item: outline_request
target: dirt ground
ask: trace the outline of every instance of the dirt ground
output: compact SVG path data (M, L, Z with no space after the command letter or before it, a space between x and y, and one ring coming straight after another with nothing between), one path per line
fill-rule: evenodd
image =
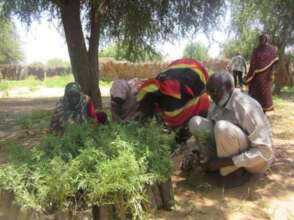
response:
M236 220L266 219L275 220L287 220L294 219L294 121L294 96L285 96L282 101L279 101L275 111L269 117L272 124L273 132L273 140L276 153L276 159L271 168L267 173L253 176L247 184L233 189L225 189L217 187L212 178L207 176L199 168L188 176L183 176L177 168L181 157L181 155L174 157L174 170L172 178L175 196L176 204L173 211L157 211L152 219L169 220L192 220L196 219L205 220L223 220L221 219ZM42 136L42 132L38 131L29 131L23 128L17 123L17 119L22 115L36 111L52 111L58 98L36 98L32 99L22 98L4 98L0 99L0 146L8 140L17 138L30 145L33 140L37 140ZM104 97L103 102L109 106L109 97ZM5 155L0 153L0 163L5 160Z

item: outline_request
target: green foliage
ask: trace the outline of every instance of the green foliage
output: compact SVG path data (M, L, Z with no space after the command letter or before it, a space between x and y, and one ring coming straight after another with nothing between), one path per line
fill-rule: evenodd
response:
M113 44L101 50L100 54L99 52L99 57L112 57L116 59L117 60L125 60L133 62L137 62L154 61L160 61L162 60L162 56L157 52L151 48L138 48L136 52L136 56L133 55L135 54L128 54L127 48L121 44Z
M120 60L118 52L118 48L117 44L112 44L109 46L104 48L103 47L99 53L99 57L112 57L118 60Z
M69 75L63 75L51 77L46 78L46 80L44 80L42 84L46 87L52 88L59 87L64 87L70 82L74 81L73 76L72 74L67 74Z
M46 68L57 68L59 67L68 68L70 67L70 63L67 61L61 60L63 59L54 58L49 60L48 60L46 64Z
M162 0L164 1L150 0L139 1L127 0L94 1L97 5L88 0L86 1L80 1L81 7L84 11L82 19L85 23L85 32L90 33L90 30L92 18L91 13L94 5L97 7L97 16L100 16L99 22L99 27L102 41L107 42L120 42L125 53L124 58L132 61L152 58L155 53L155 45L163 40L174 38L195 32L198 32L202 28L207 31L216 25L217 17L223 13L224 0L206 1L185 0L177 1L172 1ZM60 8L66 5L67 1L53 1L43 0L39 1L31 0L12 1L0 0L6 12L15 14L23 21L29 24L35 19L41 17L45 12L55 18L60 16Z
M6 80L2 80L0 83L0 91L7 91L15 88L24 87L28 87L32 89L35 89L41 87L56 88L63 88L67 84L70 82L74 81L73 76L71 75L62 75L60 76L48 77L43 81L37 80L33 78L29 78L25 80L13 81ZM101 80L99 83L101 87L110 89L112 81L106 80Z
M199 42L193 42L189 44L185 47L183 54L183 56L189 58L193 58L202 61L207 61L209 58L208 52L208 48L204 45Z
M224 1L210 1L206 2L185 0L179 1L155 1L122 1L111 6L105 17L104 21L106 26L105 31L103 36L108 37L113 37L116 39L122 39L122 43L130 54L136 55L138 49L143 48L146 50L154 48L155 43L160 41L179 36L183 36L188 33L197 32L202 27L208 30L210 25L214 23L214 19L219 15L221 11L220 9ZM111 21L114 25L109 25Z
M291 87L284 87L281 92L288 94L292 94L293 97L294 95L294 87L293 86Z
M162 128L153 121L142 126L136 123L124 124L108 124L104 126L80 125L73 125L68 127L63 137L49 135L42 144L29 150L12 145L6 147L10 159L8 164L0 170L0 189L14 192L16 202L23 208L32 209L46 213L51 213L64 208L68 208L72 210L84 209L94 204L100 205L113 204L121 210L131 210L135 218L140 218L143 213L141 203L145 198L145 186L161 180L165 180L170 174L170 163L169 154L170 145L173 141L173 137L162 133Z
M30 114L22 116L18 121L19 125L20 123L22 127L27 128L39 128L39 129L43 128L47 128L49 127L52 115L52 113L51 112L43 111L35 111Z
M22 60L23 56L20 45L20 40L15 30L15 27L13 23L2 15L1 3L0 6L0 56L0 64L7 64L16 63Z
M192 1L188 0L176 1L149 1L115 1L115 4L111 4L110 8L103 20L103 39L111 38L120 40L126 49L128 57L132 55L135 59L140 48L143 48L148 51L154 49L154 45L162 41L199 31L202 27L208 30L215 24L215 18L219 16L222 12L220 9L224 2L223 0L213 1Z
M20 81L12 80L1 80L0 85L0 91L7 91L14 88L24 87L28 87L32 89L34 89L38 87L40 84L42 82L31 77L24 80L18 80Z
M287 49L292 48L294 44L294 22L292 22L294 19L294 0L274 0L270 1L266 0L246 1L236 0L231 0L232 10L232 25L237 37L242 38L252 31L259 32L264 31L268 33L271 39L272 44L277 47L278 51L279 61L277 65L278 71L275 71L279 74L275 74L275 93L279 93L282 87L289 84L289 68L286 64L286 53Z
M112 80L101 80L100 79L99 84L100 89L101 87L108 88L110 90L111 87L113 82Z
M66 84L74 80L72 75L63 75L61 76L57 76L45 78L47 79L43 81L37 80L34 78L30 78L23 80L13 81L15 80L2 80L0 83L0 91L5 91L21 87L28 87L31 89L36 89L42 87L47 87L51 88L60 87L65 87Z
M240 36L240 38L236 39L230 39L224 42L223 46L222 44L223 50L223 54L224 54L226 58L231 58L236 55L237 52L241 52L239 53L247 60L249 60L252 52L253 50L257 45L257 39L258 33L255 29L254 31L248 31Z
M294 41L294 22L288 22L294 20L293 14L294 6L294 2L291 0L275 0L271 1L265 0L249 1L231 0L232 8L232 24L234 29L238 36L246 34L251 31L266 31L271 37L274 45L278 46L280 50L284 52L285 47L293 45Z
M72 68L75 78L81 86L86 94L90 95L92 99L98 106L102 106L101 96L97 92L97 82L91 83L93 80L98 81L98 66L97 61L99 46L103 42L119 42L126 53L125 58L131 61L142 60L152 56L156 50L156 45L164 41L195 33L202 29L207 32L217 23L217 19L223 12L223 7L225 0L204 1L192 0L171 1L165 0L116 0L102 1L86 0L82 1L78 0L74 0L70 1L66 0L53 1L45 0L13 0L9 1L5 0L0 0L5 12L8 16L15 15L28 24L34 20L45 15L51 19L58 19L63 25L70 55Z
M39 68L45 68L45 67L44 63L40 62L37 61L37 62L30 63L29 65L30 67Z

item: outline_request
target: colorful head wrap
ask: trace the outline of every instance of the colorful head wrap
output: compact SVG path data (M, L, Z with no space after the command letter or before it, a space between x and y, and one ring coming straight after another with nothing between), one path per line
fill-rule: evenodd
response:
M204 92L206 83L208 79L208 74L206 70L202 64L198 61L193 59L188 59L186 58L173 61L164 72L159 74L155 79L150 79L145 81L143 85L139 89L137 96L137 101L142 101L147 94L152 93L159 91L163 94L176 98L181 99L182 95L182 92L186 92L192 96L198 96ZM184 88L181 92L181 86Z

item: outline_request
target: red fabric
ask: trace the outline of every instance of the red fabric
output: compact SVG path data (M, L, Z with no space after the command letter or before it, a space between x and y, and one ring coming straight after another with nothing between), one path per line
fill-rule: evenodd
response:
M207 94L203 94L205 95L200 96L198 102L194 105L186 109L185 109L179 114L173 117L170 117L164 114L164 112L163 111L161 115L163 120L166 124L168 127L173 128L180 126L186 122L192 117L196 115L205 114L208 112L209 106L209 98Z
M87 104L87 113L88 117L92 118L96 118L96 110L93 102L91 101L90 100Z
M97 112L96 115L96 122L99 124L103 124L107 122L107 114L104 112Z
M186 92L192 96L196 96L195 95L191 88L187 86L185 86Z
M245 78L253 77L251 81L249 81L249 92L248 90L249 95L258 101L261 105L264 111L273 110L272 91L272 81L271 77L273 73L273 65L269 66L265 71L253 74L255 70L261 69L269 65L277 56L275 48L269 45L263 45L256 48L253 52L250 64L250 68L248 74Z
M188 59L184 58L184 59L175 60L168 66L167 70L174 69L175 73L181 73L185 74L185 70L181 72L181 69L187 68L191 69L191 74L197 76L201 76L196 78L196 80L192 87L184 80L178 79L174 76L175 79L169 79L161 80L152 79L145 81L143 85L141 86L137 95L137 99L139 102L143 100L145 95L149 93L159 92L168 97L161 96L160 101L162 105L156 104L155 111L160 114L162 121L169 127L174 128L180 126L188 121L193 116L202 114L207 113L209 106L209 99L206 94L202 95L203 91L208 78L208 73L204 67L201 63L193 59ZM196 103L189 107L186 106L188 102L200 95L201 95L197 101L195 98ZM201 86L203 89L201 92L193 89L198 86ZM165 109L175 109L173 110L169 110L170 112L165 111ZM176 115L171 116L173 111ZM180 88L182 84L184 87ZM186 73L190 75L190 72ZM176 113L175 110L179 110ZM159 108L160 105L162 109ZM188 96L185 94L189 94ZM174 100L171 98L175 98Z
M207 82L208 78L208 73L206 69L204 68L203 64L194 59L188 58L181 58L183 59L179 59L172 62L170 64L168 67L173 67L175 66L184 64L189 65L193 65L198 68L204 73L205 79Z
M276 49L273 47L269 45L264 45L257 47L253 52L250 64L249 74L255 70L257 69L261 69L265 67L271 63L276 57Z
M160 85L160 92L163 94L177 98L179 98L181 97L180 88L180 82L177 80L164 80Z
M272 90L272 80L269 76L273 70L272 71L273 68L268 69L268 70L261 74L257 74L254 78L249 85L249 92L248 90L249 95L259 102L262 107L264 111L268 111L273 110Z
M139 89L138 91L137 100L140 102L147 93L151 93L159 90L162 94L180 99L181 98L180 83L178 80L166 80L162 82L157 81L159 80L153 79L147 79L142 85ZM183 66L187 65L187 67L192 69L195 73L195 74L202 75L203 75L205 80L205 84L208 79L208 73L202 64L196 60L188 58L182 58L184 59L179 59L172 62L170 64L167 69L172 68L183 68ZM186 87L186 92L192 96L195 96L194 91L193 93L192 89L187 86ZM157 88L157 89L151 88L153 89L149 89L153 86Z
M90 100L87 104L87 113L88 117L95 119L95 120L97 123L98 124L104 124L107 120L107 114L104 112L96 112L96 109L93 102L91 101Z

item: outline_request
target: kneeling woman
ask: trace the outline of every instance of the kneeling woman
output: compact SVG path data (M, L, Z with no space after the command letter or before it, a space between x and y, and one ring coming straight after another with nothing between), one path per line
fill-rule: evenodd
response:
M76 82L72 82L67 84L65 88L65 92L63 97L57 102L55 111L51 122L50 129L52 132L58 135L62 135L64 132L66 126L71 123L86 123L90 119L94 120L98 124L102 124L107 121L107 117L106 113L97 111L93 103L88 96L84 95L81 91L80 86Z
M176 141L179 143L184 142L190 135L187 128L187 122L195 115L206 116L209 106L209 100L208 96L205 92L205 87L208 77L208 73L202 64L198 61L193 59L184 58L173 61L164 72L159 73L156 78L145 80L141 87L139 89L137 95L137 101L143 116L141 117L146 117L156 115L164 124L168 128L176 131Z

